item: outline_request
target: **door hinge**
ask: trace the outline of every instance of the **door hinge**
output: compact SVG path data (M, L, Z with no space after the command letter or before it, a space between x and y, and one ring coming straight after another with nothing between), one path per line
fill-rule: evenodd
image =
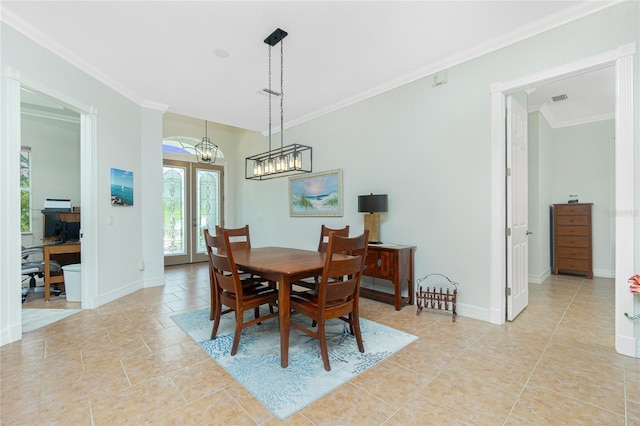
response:
M511 235L511 228L507 227L505 230L505 233L507 237L510 237Z
M506 287L505 290L506 297L507 296L511 296L511 289L510 287Z
M511 176L511 168L506 168L505 173L506 176L509 177Z

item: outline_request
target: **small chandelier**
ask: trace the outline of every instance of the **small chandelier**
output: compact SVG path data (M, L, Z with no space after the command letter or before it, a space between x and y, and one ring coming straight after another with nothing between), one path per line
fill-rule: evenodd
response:
M211 142L207 135L207 122L205 119L205 136L203 137L201 142L195 145L196 156L199 163L204 163L211 164L215 163L217 157L218 151L218 146Z
M284 146L283 134L284 130L283 125L284 121L283 104L284 93L283 88L283 39L289 34L279 27L263 41L268 45L268 89L264 90L269 96L269 125L268 129L269 151L245 158L245 179L262 180L302 173L310 173L312 169L312 147L298 144ZM273 91L271 85L271 48L280 42L281 47L280 58L280 93ZM280 147L272 150L272 96L280 96Z

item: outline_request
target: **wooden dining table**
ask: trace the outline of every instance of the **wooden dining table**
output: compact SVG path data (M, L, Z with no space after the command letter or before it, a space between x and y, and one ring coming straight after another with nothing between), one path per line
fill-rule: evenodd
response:
M264 278L278 283L278 301L281 357L281 366L285 369L288 365L289 334L290 322L290 306L291 284L295 281L305 278L321 275L324 265L326 253L292 248L274 247L260 247L234 251L233 254L236 265L242 271L258 275Z

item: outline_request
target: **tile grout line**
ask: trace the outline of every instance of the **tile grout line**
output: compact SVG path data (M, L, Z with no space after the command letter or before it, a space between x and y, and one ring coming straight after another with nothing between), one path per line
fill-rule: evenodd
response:
M550 335L546 344L522 387L515 400L508 414L503 423L504 426L507 420L512 414L515 407L519 401L524 391L528 386L533 375L546 351L550 344L560 325L565 317L577 295L582 287L585 279L582 279L573 296L571 300L564 311L562 317L558 321L556 326Z
M437 378L450 367L446 366L441 369L430 379L414 393L415 394L399 407L397 409L383 424L387 424L397 414L403 409L409 405L411 401L425 389ZM488 333L488 330L478 336L454 358L456 360L464 356L464 354L473 344L481 339L484 335ZM452 411L452 408L434 400L433 403L447 410ZM392 360L385 360L412 372L412 369L408 368L403 365L399 364ZM473 420L464 415L464 416L470 423ZM435 325L436 323L430 325L430 327ZM392 327L394 325L388 325Z

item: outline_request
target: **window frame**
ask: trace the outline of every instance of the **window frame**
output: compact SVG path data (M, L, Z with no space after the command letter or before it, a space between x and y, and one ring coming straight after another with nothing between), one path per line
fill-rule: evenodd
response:
M33 186L32 177L33 177L32 168L33 160L31 148L22 146L20 150L20 230L22 235L33 233L33 222L31 214L32 206L32 190ZM23 196L26 192L28 201L26 208L23 205ZM26 212L27 224L27 229L23 229L23 220ZM22 166L26 163L26 167ZM22 172L26 169L26 173ZM22 177L26 174L26 178ZM24 156L25 161L22 160Z

